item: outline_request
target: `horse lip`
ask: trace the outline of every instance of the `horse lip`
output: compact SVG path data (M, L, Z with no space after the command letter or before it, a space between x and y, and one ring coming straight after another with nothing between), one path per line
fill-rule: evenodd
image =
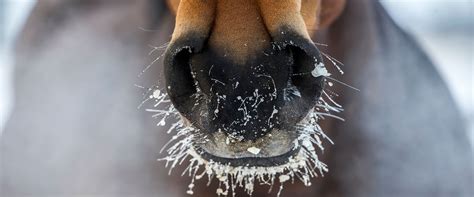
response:
M295 147L291 149L287 152L283 154L275 156L269 157L247 157L235 158L223 157L217 156L204 150L199 146L194 146L193 148L195 152L197 152L204 160L221 163L222 164L226 164L233 167L245 166L250 167L269 167L283 165L288 163L289 159L297 155L300 151L300 147Z
M254 141L240 141L237 139L230 137L223 132L219 132L211 134L206 137L206 141L194 144L193 149L205 160L218 162L224 164L228 164L232 166L262 166L267 167L281 165L287 163L289 158L295 155L299 152L299 147L295 143L298 139L297 133L289 131L274 129L266 135Z

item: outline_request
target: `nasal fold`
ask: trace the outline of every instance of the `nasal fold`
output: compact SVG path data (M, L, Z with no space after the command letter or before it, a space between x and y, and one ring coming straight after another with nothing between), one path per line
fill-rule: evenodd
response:
M210 49L217 51L222 55L238 63L243 64L250 59L254 58L266 48L270 47L272 39L270 35L267 31L263 18L260 14L258 4L253 0L234 0L232 1L217 1L215 19L209 35L207 44Z

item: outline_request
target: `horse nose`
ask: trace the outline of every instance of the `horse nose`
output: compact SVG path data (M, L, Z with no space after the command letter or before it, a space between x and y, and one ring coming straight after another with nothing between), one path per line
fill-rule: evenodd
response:
M301 29L283 25L278 29L270 31L256 5L247 5L246 11L232 9L226 4L234 4L238 1L219 1L217 7L219 8L214 21L207 31L195 32L185 29L173 35L173 39L165 54L165 76L170 97L177 110L193 123L201 123L201 130L212 132L222 131L229 135L246 140L255 140L265 135L275 128L289 128L303 118L314 105L321 93L323 81L323 76L315 76L311 74L315 67L321 63L321 58L319 52L307 35L301 34ZM298 90L299 96L289 99L285 99L285 90L290 87Z
M259 52L255 52L243 61L232 56L207 42L203 42L196 47L191 42L184 46L182 42L175 42L171 44L166 53L165 62L165 75L170 97L177 110L192 122L202 122L201 129L212 133L221 131L231 136L244 140L255 140L265 135L274 128L287 130L303 119L307 113L316 103L322 92L324 75L319 75L315 70L322 65L322 59L318 50L312 42L291 32L291 29L287 30L283 29L283 36L272 38L272 42L268 41L268 45ZM296 89L298 97L286 98L286 92L288 88ZM188 37L183 40L196 40ZM202 94L200 99L194 95Z

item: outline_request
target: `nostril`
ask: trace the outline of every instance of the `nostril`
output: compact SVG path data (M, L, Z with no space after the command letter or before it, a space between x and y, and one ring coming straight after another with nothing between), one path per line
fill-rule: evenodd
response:
M167 51L165 55L164 66L165 77L167 90L168 94L176 109L186 117L188 117L191 112L189 106L192 105L192 95L196 93L196 89L194 85L194 82L188 62L190 54L187 48L183 48L181 49L174 49L178 51Z
M196 53L202 50L206 39L206 37L200 37L195 35L185 36L172 41L165 52L164 59L164 70L166 85L166 89L171 100L175 108L187 119L192 120L193 118L200 111L194 110L196 104L200 102L199 98L197 97L198 89L192 73L192 69L190 63L190 58Z
M313 102L318 99L321 93L324 83L323 84L325 75L316 73L315 72L319 67L323 65L320 56L319 52L315 47L312 53L308 53L302 49L297 47L289 47L292 52L295 64L294 62L291 76L290 81L298 90L302 97L305 97Z
M284 34L279 35L275 39L275 43L278 47L276 48L282 48L290 51L294 62L291 68L291 76L285 88L286 100L280 112L281 121L285 122L285 124L281 126L293 125L302 120L311 109L315 106L321 95L324 87L324 81L325 75L321 75L314 72L316 70L320 67L324 67L321 55L319 51L312 41L296 34L289 30L283 29Z

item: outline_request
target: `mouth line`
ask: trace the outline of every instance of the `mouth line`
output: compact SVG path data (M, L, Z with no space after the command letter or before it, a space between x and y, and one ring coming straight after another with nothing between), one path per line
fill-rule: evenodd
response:
M287 152L283 154L275 156L267 157L245 157L233 158L217 156L210 153L206 151L202 148L196 145L192 146L192 147L196 153L200 155L204 160L221 163L234 167L242 166L253 167L270 167L283 165L289 162L289 159L297 155L300 151L301 147L295 147L291 149Z

